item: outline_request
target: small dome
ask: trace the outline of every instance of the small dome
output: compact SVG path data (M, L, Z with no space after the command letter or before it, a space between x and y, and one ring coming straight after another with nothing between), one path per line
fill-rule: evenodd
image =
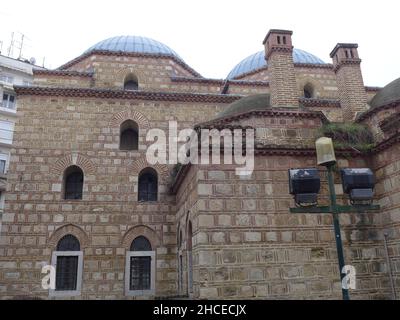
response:
M387 85L380 90L374 97L371 101L370 104L371 108L374 108L386 105L396 101L400 100L400 78L398 78Z
M251 111L260 110L265 110L270 107L271 107L270 102L270 94L257 94L255 95L251 95L240 99L236 101L229 105L226 109L219 113L216 118L220 118L227 117L244 113Z
M265 51L261 51L247 57L234 67L227 77L228 79L232 79L236 78L241 75L254 71L263 67L267 66L267 63L265 59ZM325 62L313 55L305 51L298 49L293 49L293 59L294 63L315 64L325 64Z
M109 38L99 42L88 49L84 52L87 53L96 50L108 51L113 52L117 52L138 53L157 54L175 57L180 60L183 61L178 54L166 45L162 43L152 39L146 37L134 36L117 36L115 37Z

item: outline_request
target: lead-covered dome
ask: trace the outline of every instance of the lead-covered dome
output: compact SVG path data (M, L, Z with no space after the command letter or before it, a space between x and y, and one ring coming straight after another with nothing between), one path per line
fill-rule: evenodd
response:
M267 109L271 107L270 100L270 94L256 94L254 95L246 96L236 101L231 104L224 110L217 115L216 119L221 118L228 117L252 111L262 111Z
M387 85L380 90L374 97L371 101L370 104L371 108L375 108L379 107L398 101L400 101L400 78L398 78Z
M116 36L104 40L97 43L85 51L85 54L95 50L115 52L137 53L152 54L171 56L183 61L176 52L166 45L158 41L154 40L150 38L138 36Z
M233 79L245 74L267 66L267 63L265 59L265 51L261 51L256 53L249 56L236 65L227 76L228 79ZM313 64L325 64L325 62L319 58L314 55L302 50L298 49L293 49L293 59L294 63Z

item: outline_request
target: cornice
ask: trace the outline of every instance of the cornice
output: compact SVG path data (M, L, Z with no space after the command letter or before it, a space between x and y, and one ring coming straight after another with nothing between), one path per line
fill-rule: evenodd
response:
M265 57L267 61L268 61L272 54L276 52L283 53L292 53L293 51L293 46L288 46L284 45L278 46L280 45L272 45L268 50L268 52Z
M316 118L320 119L324 123L329 122L325 115L319 111L304 111L298 110L280 109L272 107L265 110L255 110L229 116L215 119L195 125L195 129L202 128L221 128L233 121L238 120L244 119L248 118L252 116L269 117L284 117L307 118Z
M250 80L232 80L216 79L200 78L182 77L178 77L174 76L170 78L172 82L196 83L212 84L221 86L227 84L225 83L229 83L229 85L234 85L255 86L263 86L268 87L270 82L266 81Z
M336 73L342 66L347 65L360 65L362 60L360 59L351 58L353 59L348 58L350 59L342 59L338 64L334 66L334 72Z
M327 99L309 98L300 98L299 101L299 103L305 107L322 107L322 108L326 107L341 108L341 105L340 100L336 99Z
M91 77L93 76L93 72L83 72L71 70L33 70L33 75L42 75L57 76L61 76L80 77Z
M142 100L165 101L201 102L210 103L231 103L243 97L240 95L202 94L192 93L168 92L170 93L162 92L138 91L116 90L92 88L68 88L46 87L20 86L15 86L14 88L18 95L50 96L75 97L102 98L135 99Z

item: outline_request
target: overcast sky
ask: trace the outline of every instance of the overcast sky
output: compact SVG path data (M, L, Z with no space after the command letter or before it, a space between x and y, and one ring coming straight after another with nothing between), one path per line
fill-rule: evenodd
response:
M295 47L312 53L326 62L331 62L329 54L337 42L355 42L359 44L359 54L363 61L362 68L365 84L372 86L383 86L400 76L400 48L399 33L400 29L399 16L400 2L396 0L364 1L336 0L331 1L311 0L296 1L280 0L270 1L240 0L203 0L199 1L183 0L114 0L102 1L70 0L66 1L46 0L21 0L3 2L0 8L0 41L3 41L2 54L7 55L11 37L11 32L15 32L16 46L21 37L21 33L25 35L23 54L25 58L35 57L40 66L43 62L47 68L56 68L79 55L89 47L106 38L119 35L135 35L149 37L168 45L183 58L185 62L205 77L221 79L226 77L232 68L244 58L258 51L263 50L262 41L269 29L276 28L293 30L293 43ZM19 54L15 47L14 56Z

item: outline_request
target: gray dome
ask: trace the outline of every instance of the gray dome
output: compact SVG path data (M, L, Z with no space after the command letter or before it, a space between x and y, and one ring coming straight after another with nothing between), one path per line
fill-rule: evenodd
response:
M227 77L229 79L233 79L239 76L256 70L267 66L267 63L265 59L265 51L261 51L247 57L234 67ZM325 62L317 57L305 51L298 49L293 49L293 59L294 63L315 64L325 64Z
M152 39L146 37L134 36L118 36L109 38L99 42L88 49L84 52L87 53L96 50L115 52L139 53L152 54L171 56L175 57L180 60L183 61L178 54L166 45L162 43Z
M265 110L271 107L270 100L270 94L257 94L244 97L236 101L231 104L224 110L218 114L216 118L222 118L240 114L252 111L258 111Z
M374 97L371 101L370 104L371 108L374 108L386 105L396 101L400 100L400 78L398 78L387 85L380 90Z

